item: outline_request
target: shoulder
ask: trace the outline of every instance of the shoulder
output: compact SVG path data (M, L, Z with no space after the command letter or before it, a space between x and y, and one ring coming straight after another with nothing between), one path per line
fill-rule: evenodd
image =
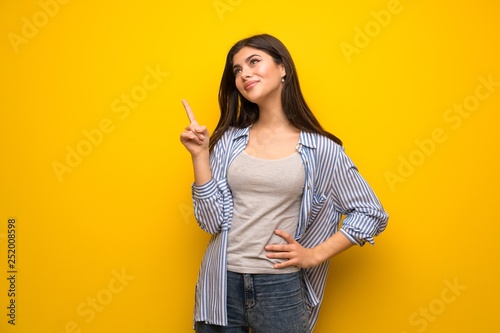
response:
M325 136L317 133L309 133L304 137L309 139L309 148L310 157L314 159L316 167L322 170L329 170L329 171L341 169L348 169L355 166L353 162L345 152L344 147Z
M312 133L303 133L302 137L305 145L315 150L317 156L321 157L326 156L330 158L344 152L344 147L335 142L329 138L321 134L317 133Z

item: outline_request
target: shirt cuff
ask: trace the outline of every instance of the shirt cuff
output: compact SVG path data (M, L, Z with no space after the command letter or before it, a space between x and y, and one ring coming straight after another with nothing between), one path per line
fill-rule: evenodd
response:
M195 185L193 182L192 189L193 198L198 199L204 199L209 197L215 193L216 191L216 185L215 181L212 179L206 183L202 185Z
M341 228L339 231L345 236L354 244L356 245L363 246L365 242L364 241L357 238L353 236L348 233L343 229Z

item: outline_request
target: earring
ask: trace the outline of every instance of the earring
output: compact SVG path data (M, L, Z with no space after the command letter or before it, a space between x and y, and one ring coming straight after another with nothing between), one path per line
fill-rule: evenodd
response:
M285 82L285 78L283 77L281 77L281 81L282 83Z

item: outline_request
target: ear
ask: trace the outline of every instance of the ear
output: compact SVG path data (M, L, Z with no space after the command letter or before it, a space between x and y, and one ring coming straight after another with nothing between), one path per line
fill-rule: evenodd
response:
M285 67L283 63L282 63L278 66L280 66L281 77L287 76L286 75L286 71Z

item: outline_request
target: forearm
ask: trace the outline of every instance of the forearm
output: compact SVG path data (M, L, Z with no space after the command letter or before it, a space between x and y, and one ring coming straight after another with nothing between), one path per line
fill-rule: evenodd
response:
M202 153L198 156L192 156L192 160L194 173L194 184L198 186L202 185L206 183L211 180L212 176L209 160L209 155L208 151Z
M320 263L325 261L337 255L346 250L354 245L343 233L338 232L323 242L313 248L314 254L316 258Z

